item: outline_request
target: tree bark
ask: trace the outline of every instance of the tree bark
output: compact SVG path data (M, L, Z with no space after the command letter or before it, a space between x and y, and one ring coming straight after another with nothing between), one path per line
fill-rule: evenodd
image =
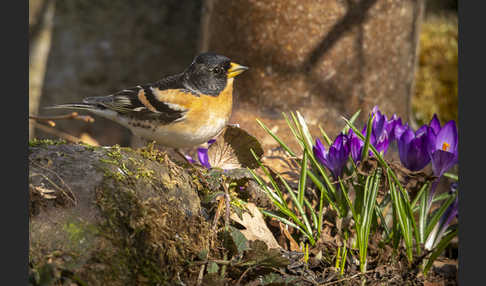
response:
M49 54L51 43L53 25L53 21L55 13L55 0L35 1L29 0L29 39L30 45L29 50L29 115L37 115L42 95L42 92L46 69L47 61ZM29 121L29 140L35 137L34 121Z

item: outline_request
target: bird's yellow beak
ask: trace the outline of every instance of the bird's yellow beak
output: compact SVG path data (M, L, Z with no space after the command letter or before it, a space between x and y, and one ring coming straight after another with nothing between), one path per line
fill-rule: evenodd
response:
M230 67L227 72L227 77L230 78L236 77L238 75L249 69L248 67L242 65L236 64L238 63L231 62L230 65Z

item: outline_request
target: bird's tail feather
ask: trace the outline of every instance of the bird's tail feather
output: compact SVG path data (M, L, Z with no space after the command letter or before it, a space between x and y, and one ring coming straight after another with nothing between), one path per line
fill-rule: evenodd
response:
M66 109L85 110L97 110L102 109L102 107L96 104L82 103L70 103L68 104L63 104L45 107L45 109Z

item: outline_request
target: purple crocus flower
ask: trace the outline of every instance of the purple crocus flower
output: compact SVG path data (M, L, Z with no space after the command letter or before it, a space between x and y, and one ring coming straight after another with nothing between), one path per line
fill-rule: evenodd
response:
M398 146L399 156L402 163L405 167L412 171L417 171L422 169L430 162L430 158L427 153L427 134L428 126L424 125L415 132L411 128L407 127L403 132L398 141Z
M394 114L389 120L386 115L382 113L381 112L378 108L378 106L375 106L372 111L372 114L376 115L375 116L375 118L373 122L373 131L372 133L378 138L382 137L384 132L388 135L389 139L389 140L393 140L394 136L393 132L396 125L399 124L401 125L401 118Z
M364 141L359 138L353 131L352 129L349 129L347 139L349 146L352 159L356 164L361 160L363 145L364 147Z
M216 140L214 139L212 139L207 142L208 146L208 148L199 147L197 150L198 159L202 166L203 166L208 169L211 169L211 165L209 161L208 150L208 149Z
M437 178L433 183L429 194L428 207L430 207L433 198L441 176L453 166L458 160L458 137L456 125L454 119L448 122L441 127L440 122L435 114L429 124L427 138L428 144L427 151L431 161L434 174Z
M197 153L198 159L201 165L208 169L211 169L211 165L209 161L208 150L208 149L216 140L214 139L212 139L207 142L208 148L205 148L201 147L197 149ZM184 155L185 157L190 163L195 164L196 162L192 157L188 155Z
M376 106L372 109L372 114L374 114L374 117L372 125L372 129L370 137L370 143L376 148L378 152L383 152L384 155L387 152L390 142L395 139L394 132L395 127L397 124L401 124L401 119L395 114L388 120L387 116L379 111L378 107ZM362 131L362 135L366 136L366 130L367 126L366 124Z
M198 147L197 152L198 159L202 166L203 166L208 169L212 168L211 167L210 162L209 164L208 149L204 148L199 148Z
M389 132L392 127L387 119L386 115L383 114L379 111L377 105L373 109L374 118L372 125L372 129L370 137L370 143L376 148L378 152L386 153L390 142L389 137ZM363 131L363 134L366 134L366 125Z
M348 144L346 135L341 134L336 137L334 141L328 151L317 137L316 141L316 145L313 147L313 151L319 162L328 168L336 179L341 175L350 153L350 149Z
M429 123L429 127L433 130L434 134L436 134L437 135L441 129L441 125L439 120L436 114L434 114L433 117Z
M186 154L184 156L191 164L195 164L196 162L192 157Z
M397 142L398 144L398 141L403 133L410 128L408 125L408 123L402 124L401 119L400 120L400 121L395 124L393 131L393 136Z
M428 141L428 151L432 164L432 168L435 176L440 177L458 161L458 137L456 125L454 120L449 121L441 128L437 120L433 118L428 128L429 130L427 135Z

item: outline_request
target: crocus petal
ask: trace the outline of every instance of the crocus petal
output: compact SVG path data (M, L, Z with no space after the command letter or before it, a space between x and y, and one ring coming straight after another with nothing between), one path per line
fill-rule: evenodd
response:
M388 136L386 133L383 133L379 140L375 140L375 142L373 145L377 150L379 152L383 152L383 154L385 154L387 150L389 145L389 141Z
M430 158L427 153L427 139L426 134L421 131L419 132L418 136L408 127L403 133L398 141L398 146L399 156L402 163L408 169L413 171L417 171L422 169L430 162ZM425 130L428 128L427 126Z
M316 144L317 145L313 146L313 150L314 154L320 163L324 165L327 165L327 160L326 155L327 157L327 152L324 146L318 138L316 140Z
M342 173L344 167L347 161L347 159L349 155L347 148L340 148L338 149L334 147L329 148L328 164L326 167L330 169L333 174L335 178L338 178Z
M390 143L391 142L395 140L396 140L395 133L395 129L397 125L402 125L401 118L394 114L390 120L386 127L386 131L389 136Z
M411 141L414 137L414 135L413 131L409 128L408 128L403 131L403 132L398 141L398 146L399 156L402 163L406 166L408 165L408 156L407 158L409 145Z
M327 152L322 144L318 138L316 140L316 144L313 148L313 151L316 157L320 162L323 165L330 170L335 178L341 175L343 169L347 161L350 152L350 148L347 142L347 136L343 134L339 134L329 148Z
M385 131L386 120L386 116L382 114L378 111L379 112L375 113L375 116L372 127L373 127L372 131L377 139L379 139Z
M378 112L379 110L377 105L375 105L372 110L373 115L374 114Z
M203 166L208 169L212 168L211 167L210 162L209 164L208 149L204 148L198 148L197 151L198 159L202 166Z
M457 140L458 138L456 125L454 120L451 120L444 125L437 135L435 145L435 149L437 150L441 150L451 152L455 152L457 145Z
M432 129L435 135L438 134L441 129L440 121L439 120L436 114L434 114L433 117L430 122L429 125Z
M335 178L337 178L340 174L340 162L339 158L340 154L339 155L340 151L333 147L330 147L329 152L328 160L328 164L326 164L326 166L332 173Z
M428 129L428 126L426 125L422 125L415 133L415 137L418 137L426 134Z
M437 136L432 128L433 127L429 127L427 133L427 152L429 155L429 156L436 150L435 145L436 147L436 138Z
M401 125L401 120L400 123L397 123L394 128L393 133L395 139L398 143L398 141L402 135L409 127L408 128L408 123L402 124Z
M197 162L192 158L192 157L188 155L184 155L187 160L191 163L193 164Z
M351 155L354 162L356 163L361 160L363 145L364 147L364 142L360 139L356 137L352 137L349 142Z
M346 138L343 134L339 134L335 139L331 146L337 149L341 149L341 148L343 145L344 142L345 144Z
M441 150L435 150L430 156L430 157L432 164L432 169L434 173L435 176L440 177L447 171L456 163L457 163L457 155L454 153Z
M426 145L426 136L422 134L422 136L414 138L410 143L408 148L407 155L407 165L405 165L409 170L413 171L417 171L422 169L430 162L430 158L427 154Z

